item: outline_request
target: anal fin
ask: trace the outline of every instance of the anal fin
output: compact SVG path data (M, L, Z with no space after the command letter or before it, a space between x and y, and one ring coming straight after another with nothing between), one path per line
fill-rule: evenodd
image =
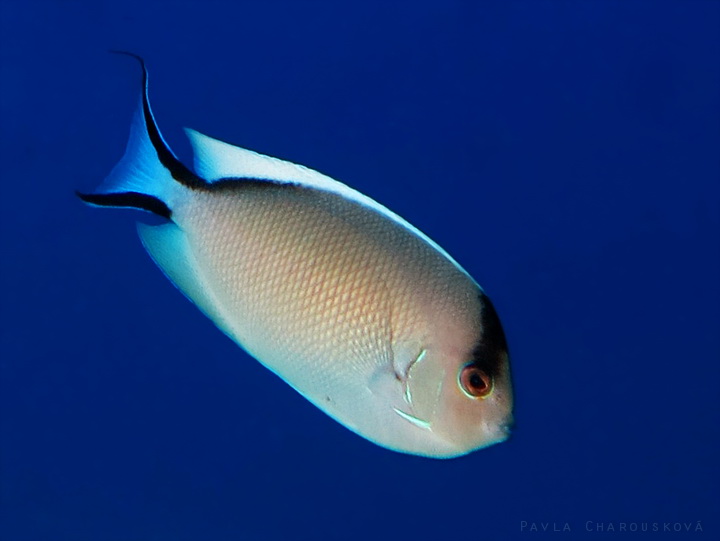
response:
M138 223L138 232L144 246L155 262L172 283L226 334L231 334L225 319L220 312L217 300L203 278L195 257L190 247L187 236L174 222L155 226Z

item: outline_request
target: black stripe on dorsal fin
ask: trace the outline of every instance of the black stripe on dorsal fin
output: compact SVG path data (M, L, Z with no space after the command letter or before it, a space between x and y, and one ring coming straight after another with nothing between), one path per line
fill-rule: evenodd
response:
M135 59L140 63L143 73L142 109L145 125L151 142L157 154L159 160L175 180L188 187L194 189L205 187L208 183L196 174L186 166L178 159L164 140L157 126L150 106L148 86L148 71L144 59L138 55L130 52L119 50L110 50L111 53L123 55L131 57Z
M172 219L172 212L164 202L157 198L149 195L136 192L85 194L76 191L77 196L86 203L99 206L116 207L129 207L147 211L168 219Z

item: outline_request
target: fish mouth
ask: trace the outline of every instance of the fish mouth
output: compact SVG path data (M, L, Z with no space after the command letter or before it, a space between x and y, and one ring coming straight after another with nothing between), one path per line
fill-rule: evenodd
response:
M515 423L514 419L510 418L500 425L499 424L498 430L503 437L503 439L507 439L512 435L514 427L515 427Z

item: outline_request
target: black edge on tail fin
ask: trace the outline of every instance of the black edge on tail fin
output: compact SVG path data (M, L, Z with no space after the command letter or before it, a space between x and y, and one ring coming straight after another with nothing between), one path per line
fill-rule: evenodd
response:
M167 219L172 219L172 212L164 202L157 198L149 195L135 192L87 194L76 192L76 195L83 201L90 204L99 206L120 207L130 207L148 211Z
M131 57L135 59L140 63L143 73L143 90L142 95L143 115L148 135L161 163L170 173L173 178L182 184L192 189L197 189L206 186L206 182L187 167L181 162L177 158L164 140L157 126L149 103L148 82L148 71L143 58L133 53L119 50L111 50L110 53L123 55Z

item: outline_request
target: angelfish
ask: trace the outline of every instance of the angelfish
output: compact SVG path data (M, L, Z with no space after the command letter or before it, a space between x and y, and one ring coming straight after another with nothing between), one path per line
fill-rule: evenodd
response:
M143 209L166 219L159 225L137 224L143 245L168 278L231 339L325 413L364 438L394 451L439 458L455 457L506 440L512 420L512 395L508 352L504 332L492 303L477 283L441 247L403 219L365 195L310 168L246 150L186 128L195 156L192 170L181 163L163 139L149 105L147 68L140 57L125 52L142 63L143 87L124 156L94 193L77 195L91 205Z

